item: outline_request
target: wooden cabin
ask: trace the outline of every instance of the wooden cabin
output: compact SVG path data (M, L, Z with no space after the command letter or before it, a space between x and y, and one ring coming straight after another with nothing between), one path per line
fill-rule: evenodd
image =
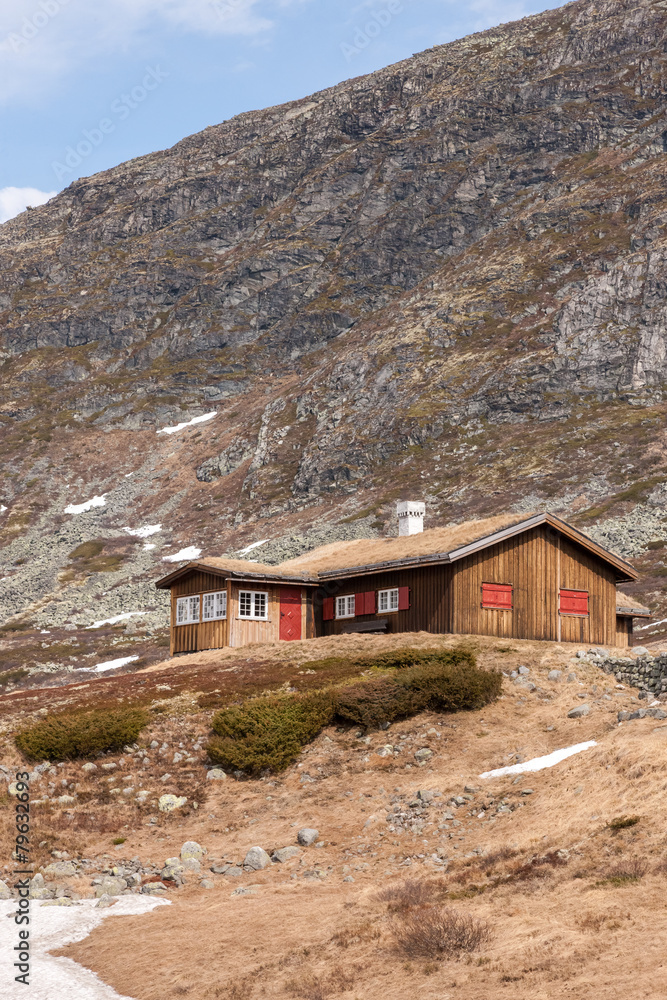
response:
M553 514L507 515L382 539L363 539L324 546L274 567L251 561L211 558L190 563L158 581L156 586L171 590L171 653L175 653L281 639L290 640L350 632L416 632L476 634L617 646L630 646L634 617L650 618L650 612L616 590L619 584L637 581L638 573L626 562Z

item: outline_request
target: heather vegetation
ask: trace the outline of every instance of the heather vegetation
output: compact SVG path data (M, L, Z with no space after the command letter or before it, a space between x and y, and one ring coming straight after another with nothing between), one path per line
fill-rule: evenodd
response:
M215 714L212 725L214 735L208 746L209 757L218 765L256 775L264 770L278 772L293 763L303 746L334 720L371 729L425 710L451 712L482 707L498 696L501 686L501 673L479 669L468 650L412 651L403 649L374 658L365 676L350 683L333 685L318 691L252 699L239 706L230 706Z
M18 732L15 738L16 747L31 761L61 761L71 759L96 757L100 753L117 751L127 744L134 743L141 730L149 721L149 713L141 708L98 709L90 711L64 711L47 717L43 720Z

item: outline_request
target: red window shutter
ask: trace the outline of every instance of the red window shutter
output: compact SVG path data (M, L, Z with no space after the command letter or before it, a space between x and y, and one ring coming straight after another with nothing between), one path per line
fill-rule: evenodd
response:
M482 583L482 607L485 608L505 610L512 610L513 606L513 585L501 584Z
M355 616L357 616L365 614L365 593L356 593L355 596Z
M577 591L566 589L561 589L559 593L559 609L561 614L581 616L588 616L589 612L588 603L588 592L584 591Z
M323 601L323 621L334 620L334 597L325 597Z
M398 587L398 610L406 610L410 608L410 587Z
M365 614L376 614L376 595L375 591L369 591L371 592L366 592L364 596L365 600Z

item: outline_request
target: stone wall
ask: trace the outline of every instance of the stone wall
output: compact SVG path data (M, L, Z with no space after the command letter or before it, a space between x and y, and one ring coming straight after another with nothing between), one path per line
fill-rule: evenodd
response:
M652 695L655 699L662 695L667 701L667 652L661 652L654 656L642 647L636 647L636 651L641 655L634 657L618 657L610 656L607 650L601 649L590 650L586 658L600 666L606 673L615 675L617 681L640 689L640 694L645 691L645 698Z

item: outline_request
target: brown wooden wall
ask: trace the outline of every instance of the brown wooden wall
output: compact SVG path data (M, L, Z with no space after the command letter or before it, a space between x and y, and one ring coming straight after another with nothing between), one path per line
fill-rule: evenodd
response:
M175 582L171 590L171 613L170 646L171 654L223 647L227 645L238 647L254 642L278 641L280 616L280 586L259 583L233 583L213 574L194 571ZM180 597L198 594L203 602L203 593L228 589L227 620L176 625L176 600ZM268 621L254 621L238 618L239 590L268 591ZM302 588L301 593L302 621L302 638L314 637L312 587L310 597L308 588Z
M435 633L465 633L615 645L617 641L616 614L616 580L612 569L547 526L541 526L450 564L384 572L331 583L316 594L317 634L343 633L347 624L383 617L389 617L389 632L405 632L423 630ZM323 622L321 598L401 586L410 587L410 609L405 611ZM513 588L513 611L481 608L481 583L511 584ZM560 588L589 591L589 617L559 615L558 594Z
M616 646L623 647L632 645L633 623L632 617L618 615L616 619Z

